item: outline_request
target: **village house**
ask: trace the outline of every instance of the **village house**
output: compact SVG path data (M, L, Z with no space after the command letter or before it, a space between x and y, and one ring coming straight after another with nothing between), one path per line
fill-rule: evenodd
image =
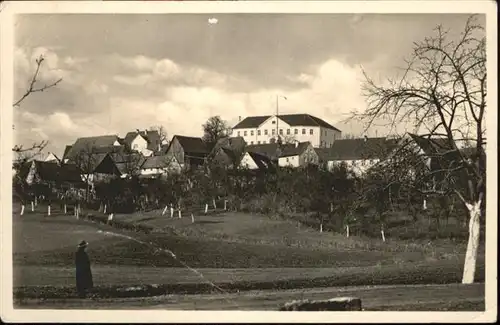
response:
M21 167L20 176L28 185L40 185L40 184L59 189L80 188L84 187L84 184L80 176L80 171L76 165L70 164L61 164L35 160L26 163Z
M310 142L296 142L294 143L281 144L273 143L252 145L246 146L246 152L256 153L264 156L283 167L296 167L305 166L309 164L319 164L319 158L316 152Z
M319 157L320 162L325 165L328 170L332 170L336 166L343 164L359 176L364 173L370 168L376 165L389 156L398 145L397 139L390 139L383 137L378 137L370 138L366 136L362 138L352 139L339 139L329 148L317 148L315 149Z
M332 125L317 117L307 114L289 114L285 115L254 116L246 117L233 127L232 136L243 137L247 144L253 145L266 144L277 141L278 137L285 142L292 142L293 140L301 142L310 142L313 147L330 147L336 140L341 138L341 131Z
M174 135L166 150L165 155L170 158L174 157L182 169L187 168L197 168L203 166L206 160L213 148L214 144L205 143L200 137L193 137Z
M140 176L143 177L152 178L162 176L167 176L174 173L179 173L181 170L181 166L174 156L161 155L163 156L153 156L145 158L144 162L140 168Z
M263 155L254 152L250 152L246 151L243 155L241 160L239 166L244 169L255 170L259 170L263 171L274 170L274 165L272 161L267 157Z
M122 142L127 148L128 150L133 151L140 152L144 156L148 157L153 155L156 151L157 152L161 151L162 144L159 132L155 130L145 130L141 131L137 130L134 132L128 132L124 138Z

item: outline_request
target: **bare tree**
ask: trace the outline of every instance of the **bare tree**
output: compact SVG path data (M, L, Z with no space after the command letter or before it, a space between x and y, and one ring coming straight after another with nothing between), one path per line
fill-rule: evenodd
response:
M220 139L228 136L231 132L231 128L227 122L223 120L220 116L214 116L209 118L205 124L203 124L203 132L204 130L203 140L210 143L211 142L215 143Z
M58 85L62 80L61 78L51 83L42 85L38 85L39 81L39 75L42 64L44 62L44 58L45 57L41 56L36 59L36 67L34 72L23 95L14 102L13 105L14 108L19 108L24 100L31 95L38 92L43 92ZM47 145L49 141L43 140L40 142L34 142L31 146L25 147L21 145L15 145L12 150L17 156L17 160L22 162L27 161L40 154ZM15 129L15 126L12 128Z
M393 123L412 123L415 127L426 130L426 137L442 137L446 139L444 146L433 153L434 166L428 172L433 175L431 185L421 192L425 194L434 193L442 195L455 194L464 203L469 215L469 237L464 266L462 283L473 283L474 279L479 242L480 218L484 214L485 184L486 176L484 147L486 143L484 120L486 105L486 44L484 28L476 22L475 16L471 16L467 21L464 29L457 40L451 40L448 31L439 26L435 29L435 35L414 44L413 52L407 60L402 77L396 80L389 79L385 85L378 85L365 74L366 80L363 89L368 102L368 108L364 112L354 115L365 121L369 127L378 119L390 118ZM475 153L466 157L458 146L465 141L474 143Z
M153 126L148 129L151 131L157 131L159 135L161 144L168 144L169 140L168 136L168 132L166 130L164 126L158 125L157 126Z

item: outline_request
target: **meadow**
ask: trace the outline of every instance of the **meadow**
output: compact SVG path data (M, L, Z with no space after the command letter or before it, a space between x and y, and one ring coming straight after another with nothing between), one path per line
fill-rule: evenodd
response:
M115 215L113 224L105 224L106 216L94 211L89 217L86 212L77 220L73 215L65 214L55 208L51 216L46 215L44 206L39 205L36 212L27 211L22 217L14 208L13 227L14 296L18 299L47 299L74 298L74 253L78 242L83 239L89 242L88 252L91 259L96 287L94 293L96 297L141 297L180 294L225 293L256 290L285 290L315 288L378 285L433 284L458 283L461 277L464 245L447 240L423 241L380 240L319 231L289 220L254 214L212 211L205 215L199 213L194 216L194 224L190 215L171 218L169 214L164 215L158 210L142 213ZM481 251L477 275L477 281L484 281L484 250Z

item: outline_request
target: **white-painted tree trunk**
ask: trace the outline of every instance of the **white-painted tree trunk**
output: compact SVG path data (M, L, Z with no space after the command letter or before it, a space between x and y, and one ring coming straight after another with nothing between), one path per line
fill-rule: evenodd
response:
M194 216L191 212L191 215L192 223L196 222L195 221Z
M170 207L170 218L173 218L174 216L174 209L172 205Z
M31 211L34 212L34 203L35 202L31 201Z
M350 236L350 230L349 225L346 225L346 237L349 238Z
M208 204L205 204L205 214L209 213L208 212Z
M472 204L466 204L469 214L469 233L467 249L464 264L464 268L462 282L464 284L470 284L474 283L475 272L477 259L478 247L479 247L480 227L481 202L480 200Z
M51 214L51 207L52 206L48 205L48 216L52 215Z
M217 200L213 199L213 206L215 210L216 208L216 201Z
M330 212L333 212L333 207L334 209L333 204L334 203L331 203L330 206Z
M224 211L228 210L227 209L227 200L224 200Z
M181 219L182 217L181 210L179 207L178 214L178 218Z
M104 207L103 214L106 214L107 210L107 206L105 203Z
M167 204L162 212L162 215L166 215L165 214L168 208L168 204Z
M427 210L427 202L425 198L423 201L423 210Z
M381 236L384 243L386 240L385 236L384 229L381 229Z
M107 220L108 222L108 223L112 221L113 220L114 214L112 213L110 213Z
M35 203L34 201L35 206L37 206L38 200L37 201L37 196L35 196Z
M64 204L64 214L67 214L67 206L68 205Z
M324 232L323 231L323 225L321 222L320 227L320 233Z
M23 215L24 213L25 207L24 203L21 207L21 210L20 215Z

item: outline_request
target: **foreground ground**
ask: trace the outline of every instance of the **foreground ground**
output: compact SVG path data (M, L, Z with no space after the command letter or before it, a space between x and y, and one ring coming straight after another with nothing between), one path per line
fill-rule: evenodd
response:
M218 215L196 216L194 224L190 216L172 220L157 211L148 214L116 215L116 219L124 222L147 225L154 228L154 232L146 233L120 230L115 227L92 222L55 212L48 218L41 210L20 216L14 211L13 227L14 291L17 306L33 308L114 308L120 305L126 308L211 309L272 309L282 302L303 296L309 299L330 298L339 294L354 294L370 301L363 304L371 309L388 308L384 303L389 295L399 302L401 309L425 309L448 308L458 310L484 310L484 285L464 286L431 286L415 287L410 290L403 286L390 287L338 289L342 286L348 286L456 283L460 281L463 256L463 243L447 242L422 242L380 241L339 235L303 227L294 223L258 216L229 213ZM98 291L95 300L82 301L74 298L74 281L73 256L77 243L83 239L90 242L88 251L93 263L94 278ZM165 286L154 297L106 298L116 292L118 286L124 286L159 284ZM478 268L478 281L484 280L484 251L481 252ZM215 284L229 293L215 295L208 289ZM50 297L71 298L54 300ZM237 303L227 305L229 300Z
M71 299L67 300L57 299L42 300L38 299L30 299L19 301L18 308L46 308L57 309L64 308L87 309L145 309L186 310L278 310L284 303L298 299L307 299L312 300L346 296L355 296L361 298L364 310L391 310L395 311L412 310L444 311L449 310L484 310L484 285L478 284L464 286L456 284L443 285L387 286L331 288L316 288L296 290L262 291L250 291L228 294L170 295L142 298L84 299Z

